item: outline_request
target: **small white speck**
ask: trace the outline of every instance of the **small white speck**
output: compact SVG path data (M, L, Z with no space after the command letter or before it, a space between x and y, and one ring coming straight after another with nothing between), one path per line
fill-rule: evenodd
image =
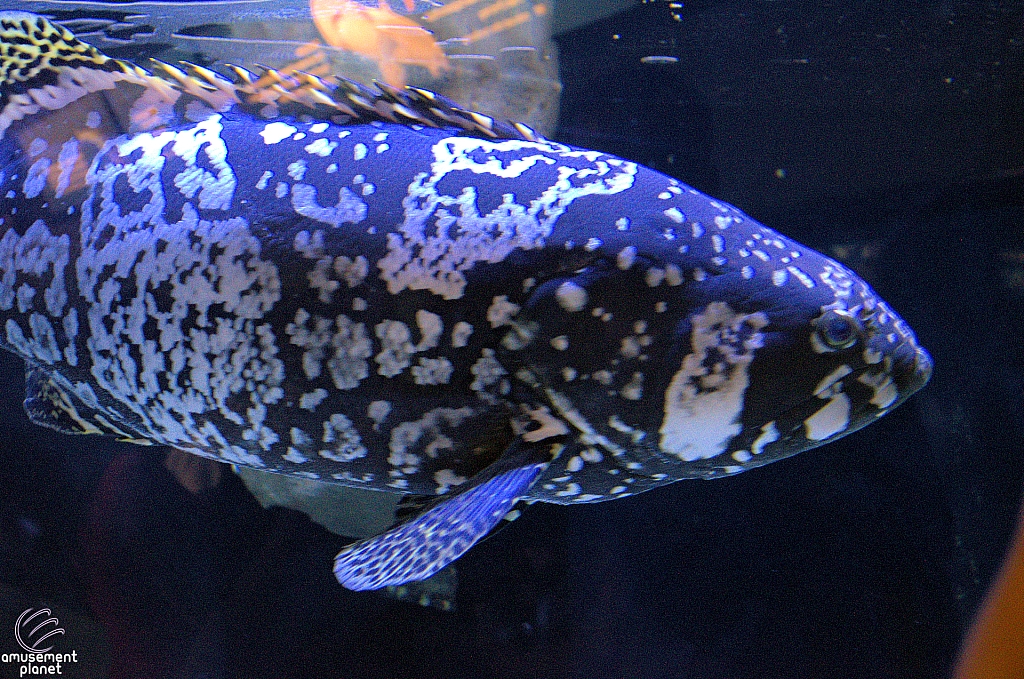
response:
M570 345L568 337L564 335L560 335L551 339L550 343L553 348L559 351L564 351L568 349Z
M324 157L328 156L338 144L337 142L333 142L323 138L320 138L305 146L304 149L307 153Z
M294 180L299 181L303 179L307 168L305 161L301 160L297 160L287 165L287 170L290 177Z
M299 407L308 410L313 410L328 396L328 392L322 388L318 388L311 392L302 394L299 399Z
M812 278L796 266L787 266L787 271L799 280L802 285L809 289L814 288L815 284Z
M353 149L353 154L354 160L358 161L364 159L367 155L368 151L367 146L361 143L356 143Z
M296 464L301 464L308 461L308 458L301 454L296 448L289 446L287 450L287 454L283 455L282 458L287 461Z
M493 297L492 302L487 311L486 317L492 328L497 328L509 324L510 319L520 310L520 306L508 301L507 295L502 295Z
M652 55L648 56L645 56L640 59L641 63L656 65L669 65L677 63L679 61L678 57L661 55Z
M264 143L268 145L276 144L288 137L298 130L294 127L282 122L268 123L260 133L264 140Z
M567 311L573 312L577 312L581 310L586 306L588 297L586 291L580 286L572 281L565 281L556 289L555 296L560 306Z
M635 246L627 246L618 253L617 260L617 267L621 270L627 270L632 267L635 261L637 250Z
M465 321L459 321L453 326L452 335L452 348L461 348L467 346L469 337L470 337L473 331L473 326Z
M569 483L565 490L559 491L555 494L558 496L571 496L580 494L581 488L578 483Z

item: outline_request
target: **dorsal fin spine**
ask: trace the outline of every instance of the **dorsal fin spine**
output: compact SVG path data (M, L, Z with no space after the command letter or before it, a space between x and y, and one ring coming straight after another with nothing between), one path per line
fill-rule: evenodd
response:
M177 111L172 118L146 118L135 122L134 128L151 129L183 119L190 101L198 101L218 113L237 107L263 118L281 115L316 116L333 122L354 123L378 120L438 127L454 127L466 133L493 138L507 138L538 141L541 137L524 124L499 122L486 115L462 109L442 95L416 87L398 88L376 81L373 88L332 76L325 78L293 67L282 69L260 68L256 73L235 65L228 65L229 77L197 64L182 62L180 67L154 60L153 73L133 64L108 57L61 26L36 15L23 12L0 12L0 40L6 35L10 44L29 42L23 53L0 57L0 137L11 123L43 108L54 110L88 93L115 88L124 83L148 88ZM42 63L25 77L19 60ZM54 90L46 86L62 84L66 91ZM47 56L30 60L34 54Z

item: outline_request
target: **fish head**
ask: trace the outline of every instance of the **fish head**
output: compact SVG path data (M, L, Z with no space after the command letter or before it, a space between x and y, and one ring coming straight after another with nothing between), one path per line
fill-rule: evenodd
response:
M709 478L736 473L825 444L869 424L902 403L929 380L933 363L908 326L854 271L763 226L734 209L691 192L678 197L677 206L628 220L628 229L590 240L591 250L571 272L540 284L524 310L519 333L530 337L527 377L544 393L553 409L579 431L578 450L602 460L605 472L614 467L664 479ZM579 479L581 463L555 468L548 476Z

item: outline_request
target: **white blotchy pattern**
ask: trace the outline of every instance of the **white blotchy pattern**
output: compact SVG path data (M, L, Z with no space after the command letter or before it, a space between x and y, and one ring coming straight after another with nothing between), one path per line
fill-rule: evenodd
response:
M438 408L428 411L420 419L401 423L391 430L389 464L397 468L395 471L398 475L416 472L421 464L421 456L411 452L412 449L420 449L430 457L436 456L441 450L453 447L454 441L442 432L442 427L456 428L466 419L475 413L471 407L455 408ZM430 437L428 442L423 443L424 437Z
M572 150L562 145L548 142L491 141L469 137L451 137L439 141L432 149L434 158L430 173L421 173L409 187L403 203L405 216L398 233L388 234L388 254L377 263L392 295L405 290L428 290L447 299L461 298L467 285L463 272L482 262L495 263L504 260L513 250L540 248L551 233L556 221L576 198L596 194L611 195L632 188L637 170L636 164L591 151ZM532 171L547 171L547 167L557 165L558 178L527 204L517 203L513 193L505 193L503 203L488 214L479 214L476 190L465 182L459 196L442 194L437 186L451 173L466 172L509 179L523 178Z
M372 356L373 348L365 324L355 322L344 314L340 314L334 319L311 315L301 307L296 313L294 321L285 327L292 344L303 349L303 370L308 379L313 380L321 375L325 363L335 387L340 390L349 390L358 387L360 382L369 375L369 364L367 359Z
M65 282L65 272L69 259L70 238L66 235L55 236L42 220L36 220L21 237L12 229L7 230L0 241L0 309L7 311L14 308L17 278L31 277L29 288L34 291L43 290L42 297L46 313L53 318L62 318L69 300Z
M277 266L260 258L260 244L243 218L203 219L191 202L184 203L181 221L171 224L165 220L165 187L173 183L184 197L211 211L230 208L236 181L226 157L219 116L213 116L191 128L157 135L140 134L115 144L120 159L142 153L131 163L99 162L90 172L91 194L83 206L81 255L77 263L78 287L87 305L88 349L97 386L138 417L143 432L152 439L187 449L219 453L223 458L263 467L253 449L267 450L278 436L263 424L267 406L281 399L284 370L270 326L259 322L281 296ZM206 417L212 411L240 427L249 449L231 443ZM115 184L121 177L143 204L131 211L124 212L120 204L129 196L114 194ZM186 167L172 178L162 176L168 158L176 156ZM154 330L142 332L146 323Z
M769 323L765 313L743 314L735 312L725 303L714 301L692 319L691 353L684 358L681 368L673 377L664 396L664 418L659 431L661 449L687 462L714 457L724 451L730 439L741 431L739 419L743 409L744 394L749 384L748 368L756 350L763 345L763 336L759 331ZM712 356L716 359L711 365L706 365Z

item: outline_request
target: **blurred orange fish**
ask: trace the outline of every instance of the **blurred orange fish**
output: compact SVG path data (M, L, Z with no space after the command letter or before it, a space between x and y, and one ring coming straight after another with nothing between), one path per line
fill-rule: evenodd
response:
M412 19L393 12L387 6L369 7L352 0L310 0L310 9L315 24L323 39L330 45L368 57L376 62L386 83L399 87L407 85L406 66L419 66L426 68L435 78L449 66L447 58L434 39L432 34Z
M1002 566L974 623L966 638L953 679L1024 679L1024 509L1018 522L1017 532Z

